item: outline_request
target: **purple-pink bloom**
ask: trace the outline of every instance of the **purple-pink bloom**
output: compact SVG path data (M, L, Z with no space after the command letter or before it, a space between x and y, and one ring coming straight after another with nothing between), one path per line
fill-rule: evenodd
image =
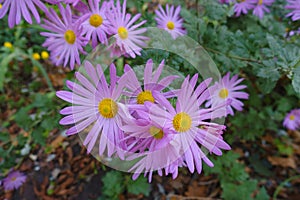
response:
M173 134L173 139L159 150L151 152L147 152L133 168L135 172L135 177L144 170L149 173L149 180L153 170L159 170L159 174L161 174L161 170L172 166L172 170L176 175L176 170L179 166L186 165L193 174L196 167L198 173L201 173L202 169L202 160L211 167L213 167L213 163L208 159L206 154L202 151L200 147L205 148L210 152L220 156L222 153L221 149L230 150L230 146L226 143L220 135L225 128L224 126L207 121L212 119L213 114L216 110L215 108L203 109L200 107L204 101L206 101L208 97L207 93L208 93L207 87L212 79L209 79L203 82L195 89L198 78L197 74L189 80L189 75L184 81L180 89L177 93L177 97L176 108L174 108L168 100L164 96L157 92L154 93L154 97L159 101L159 105L148 102L145 103L149 110L149 115L152 122L163 128L164 132L169 132Z
M45 23L42 27L52 32L43 32L40 34L47 37L47 38L43 45L45 47L50 51L50 55L52 60L57 66L62 64L65 68L69 63L70 68L74 70L75 63L81 64L79 52L84 54L86 53L83 48L86 44L86 39L82 35L82 27L81 25L82 21L78 20L75 22L72 21L72 14L70 6L68 4L65 9L61 4L58 4L59 10L62 16L62 19L58 16L54 9L51 8L47 14L48 19L44 19Z
M274 0L257 0L257 3L254 9L253 10L253 14L257 16L261 19L264 17L264 12L265 12L269 13L270 11L268 7L266 6L271 6L273 4Z
M300 109L296 109L292 110L292 111L288 113L284 120L283 125L287 128L291 130L296 130L300 128Z
M234 11L237 17L241 15L242 14L247 14L249 10L253 9L255 7L254 3L255 4L257 0L237 0L237 1L234 6Z
M207 108L209 106L216 107L223 104L228 100L231 100L231 102L227 107L227 111L225 117L227 114L234 115L234 113L233 108L239 111L243 111L243 106L244 104L238 99L247 99L249 98L249 94L240 90L244 89L248 86L244 85L238 85L244 80L243 78L239 79L238 80L238 75L233 76L230 80L230 73L227 73L221 80L210 87L210 96L209 100L206 104Z
M144 20L134 25L135 22L140 18L141 14L136 14L132 19L130 14L126 12L126 0L124 0L122 8L119 0L118 0L116 6L112 6L110 13L107 17L110 21L110 25L109 29L111 35L114 35L115 42L110 46L111 52L111 56L115 56L128 55L134 59L137 55L141 55L142 47L146 46L145 41L149 39L141 34L145 33L147 29L143 28L137 29L147 22Z
M287 0L288 3L289 4L284 7L287 9L292 10L288 15L287 13L287 17L292 17L292 20L295 21L299 20L300 18L300 0Z
M8 24L10 28L14 28L13 27L21 22L21 18L23 18L30 24L32 24L32 20L31 15L33 15L37 23L40 23L40 17L37 9L35 8L37 7L41 9L45 12L47 11L47 8L41 0L2 0L0 3L4 2L3 3L2 7L0 10L0 19L2 19L9 11L8 18Z
M21 186L23 185L26 180L26 175L18 171L11 171L3 181L3 185L5 190L8 191L15 189L17 189Z
M178 5L176 9L173 5L171 6L170 7L167 3L166 7L166 11L163 9L161 5L159 5L159 10L157 10L155 11L156 15L155 19L157 23L157 27L165 30L170 33L173 39L175 39L178 37L186 34L186 30L183 27L183 20L180 16L180 13L181 7L179 6Z
M75 74L78 83L67 81L67 87L73 92L65 91L59 91L55 94L60 98L72 104L72 106L62 109L60 113L67 116L60 120L60 124L65 125L74 125L67 130L66 134L69 135L80 133L88 127L90 127L89 131L83 143L87 148L88 154L92 151L95 145L99 145L98 153L102 157L107 149L107 154L110 158L117 151L119 158L123 158L125 143L123 142L124 134L120 128L122 125L122 119L127 117L130 113L126 113L126 106L119 102L122 92L127 82L127 76L123 75L120 79L116 74L116 67L112 64L109 69L110 71L110 84L108 84L101 66L97 64L96 68L89 62L84 62L84 68L87 75L77 72Z
M103 2L101 6L100 5L100 0L89 0L88 2L89 8L88 12L84 14L88 14L88 18L86 20L86 16L83 16L85 19L83 23L82 22L83 30L83 36L84 34L87 40L92 40L92 46L94 49L97 45L99 40L102 44L107 44L107 36L109 32L108 27L109 29L109 22L106 16L106 12L108 8L108 2Z

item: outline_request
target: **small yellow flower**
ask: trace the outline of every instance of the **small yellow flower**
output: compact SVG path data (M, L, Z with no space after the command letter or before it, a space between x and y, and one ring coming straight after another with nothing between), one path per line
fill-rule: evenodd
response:
M40 60L41 57L40 57L39 53L33 53L32 56L35 60Z
M13 47L12 43L8 42L5 42L4 45L4 47L11 49Z
M44 59L45 60L49 58L49 53L46 51L42 51L41 54L42 59Z

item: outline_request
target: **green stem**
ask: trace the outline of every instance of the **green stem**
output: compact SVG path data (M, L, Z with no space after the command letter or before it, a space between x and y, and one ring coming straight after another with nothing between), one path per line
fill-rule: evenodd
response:
M293 180L300 179L300 175L296 175L296 176L291 177L287 179L278 186L275 191L273 196L273 200L276 200L278 195L280 191L284 186L284 185Z
M224 55L231 58L239 60L251 62L255 62L261 64L262 64L262 62L258 60L253 60L255 59L241 57L233 55L227 54L224 53L213 49L207 47L203 47L205 50L215 53Z

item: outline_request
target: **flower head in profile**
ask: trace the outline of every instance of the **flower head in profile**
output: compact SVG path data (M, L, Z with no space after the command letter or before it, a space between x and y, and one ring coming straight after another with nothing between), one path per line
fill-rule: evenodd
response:
M128 13L126 13L126 0L124 1L121 7L119 0L118 0L115 7L112 4L112 9L107 16L111 24L109 28L111 35L114 35L115 42L110 46L111 51L112 49L111 56L115 56L128 55L134 59L137 55L141 55L142 47L146 46L145 41L149 39L141 34L146 32L147 28L143 28L137 29L147 22L144 20L136 24L133 24L140 18L141 14L137 14L133 17Z
M291 130L296 130L300 128L300 109L296 109L292 110L292 111L288 113L284 120L283 125L287 128Z
M106 12L108 8L108 2L103 2L100 7L100 0L89 0L88 2L89 8L88 12L84 14L88 14L88 18L82 23L83 31L83 35L85 35L86 39L92 41L92 46L94 49L97 45L99 40L102 44L107 44L107 38L109 22L106 16ZM82 17L86 18L86 15Z
M81 63L80 59L79 52L85 54L83 47L86 45L86 41L82 35L82 29L80 20L74 23L72 20L72 15L70 6L68 4L65 9L61 4L58 4L59 10L62 16L62 19L58 16L54 9L50 9L50 11L46 14L49 20L45 19L45 24L42 25L42 27L51 32L43 32L40 34L48 38L46 40L42 46L46 47L51 54L51 58L56 65L61 65L62 63L65 68L69 64L71 69L74 69L75 63L80 65Z
M225 116L228 114L233 115L234 115L234 113L233 108L239 111L243 111L243 106L244 104L238 99L247 99L250 97L249 96L246 92L240 91L238 91L244 89L248 86L244 85L238 85L244 80L242 79L238 79L238 75L233 76L230 80L230 73L227 73L221 80L210 87L210 96L209 100L206 104L206 106L210 106L215 107L222 104L230 98L231 102L227 107L227 112Z
M249 10L253 9L255 6L255 4L257 0L237 0L237 1L234 5L234 11L237 17L241 15L242 14L247 14Z
M186 30L183 27L183 20L180 16L180 12L181 8L182 7L178 6L176 8L172 5L173 6L169 6L167 3L166 7L166 11L163 9L161 5L159 5L159 9L155 11L156 15L156 17L155 19L157 23L157 27L165 30L170 33L173 39L175 39L179 36L185 35L186 34Z
M3 179L3 185L5 190L8 191L15 189L17 189L21 186L23 185L26 180L26 176L22 173L18 171L10 171L6 178Z
M284 7L287 9L292 10L288 15L287 13L287 17L291 17L293 21L296 21L300 19L300 0L287 0L288 3L289 4Z
M41 0L3 0L5 1L0 1L0 3L4 2L0 10L0 19L2 19L8 12L8 24L10 28L12 28L16 25L20 23L22 18L24 18L28 23L32 24L33 22L31 16L32 15L33 15L37 23L40 23L40 16L37 7L44 11L45 13L47 10L47 8Z
M221 149L229 150L230 146L224 142L222 138L219 134L226 128L224 126L207 121L212 119L213 113L217 108L202 109L200 106L208 98L207 91L208 93L207 87L211 80L207 80L203 82L195 89L198 78L196 74L190 81L189 76L185 79L177 95L176 107L174 108L168 100L164 96L157 92L154 93L154 97L159 101L159 105L147 102L146 104L149 108L149 115L152 122L162 128L165 134L170 134L172 139L156 151L150 151L142 155L141 159L132 169L134 170L135 174L134 178L144 170L146 174L149 173L149 181L151 180L152 172L157 169L160 175L161 171L170 167L173 173L173 178L176 177L178 167L186 165L193 174L196 167L198 173L201 173L202 169L202 160L207 164L212 167L213 163L208 159L206 154L202 150L199 145L207 149L208 151L217 155L222 155Z
M273 4L274 0L257 0L257 3L254 9L253 10L253 14L257 16L261 19L264 17L264 13L266 12L269 13L270 11L268 7L266 6L271 6Z
M101 66L97 65L95 69L92 64L88 62L85 62L84 67L86 75L76 72L76 77L78 84L70 81L66 82L68 87L73 92L65 91L56 92L58 97L72 104L72 106L64 108L60 113L67 116L60 120L60 124L65 125L74 125L67 131L66 135L71 135L79 133L86 129L87 127L91 127L83 143L87 148L89 154L97 143L99 147L98 153L102 157L107 149L107 154L110 158L116 151L121 158L123 157L123 152L119 147L125 148L122 142L124 135L120 128L122 124L122 119L127 117L125 106L119 102L121 94L127 82L126 74L120 78L116 76L116 69L113 63L110 67L110 85L107 82Z

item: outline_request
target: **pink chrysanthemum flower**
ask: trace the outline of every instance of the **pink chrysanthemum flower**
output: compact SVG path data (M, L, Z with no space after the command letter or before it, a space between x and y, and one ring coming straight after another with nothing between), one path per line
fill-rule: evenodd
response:
M86 44L86 42L82 35L81 21L79 20L74 24L72 20L72 15L70 6L68 4L65 9L61 4L58 4L59 10L62 16L62 21L58 16L56 12L52 8L47 14L48 19L44 19L45 23L42 27L52 32L42 32L41 35L48 37L42 46L46 47L51 53L51 58L56 65L61 65L62 63L65 68L68 63L73 70L76 63L80 65L81 63L80 59L79 52L86 54L83 48Z
M175 169L184 164L188 165L189 171L193 173L196 167L198 173L201 173L202 169L202 159L207 164L212 167L213 163L209 160L205 154L201 149L199 145L207 149L208 151L217 155L222 155L221 149L230 150L230 146L226 143L223 140L219 135L225 128L225 126L206 121L211 119L216 108L202 109L200 107L203 102L207 100L207 86L211 80L207 80L202 83L194 90L198 78L196 74L189 82L189 76L185 79L178 94L175 110L168 100L162 95L156 92L154 94L160 103L160 105L154 104L147 102L146 105L149 109L149 115L152 122L159 125L165 131L169 131L174 134L173 139L159 150L152 152L147 152L141 159L132 169L135 169L135 173L138 174L145 170L146 174L148 171L151 176L153 170L159 170L159 173L168 166L172 166L172 170L175 174L176 170ZM184 163L180 162L181 158Z
M296 129L300 128L300 109L295 109L293 110L289 113L287 115L284 120L283 125L287 128L291 130L298 130Z
M211 95L209 100L206 104L207 108L209 106L215 107L220 105L227 101L230 98L231 102L227 107L227 112L226 114L234 115L234 113L233 108L239 111L243 111L243 106L244 104L238 99L247 99L250 97L249 96L246 92L238 91L244 89L248 86L244 85L238 85L245 79L238 79L238 75L233 76L230 80L230 73L227 73L221 80L211 87L210 88L210 93Z
M256 0L237 0L237 1L234 6L234 11L237 17L241 15L242 14L247 14L249 10L253 9L255 6Z
M264 12L265 12L269 13L270 11L268 7L266 6L271 6L273 4L274 0L257 0L257 3L254 9L253 10L253 14L257 16L261 19L264 17Z
M300 18L300 0L287 0L288 4L288 5L285 6L286 9L293 10L293 11L288 14L287 17L292 17L292 20L295 21L299 20Z
M15 189L17 189L21 186L23 185L26 180L26 176L22 173L18 171L11 171L3 181L3 185L5 190L8 191Z
M180 12L181 8L179 5L175 10L175 7L172 5L170 8L168 4L166 6L166 11L163 9L161 5L159 5L159 10L157 10L155 11L156 15L156 18L155 19L158 25L157 26L157 27L165 30L170 33L173 39L175 39L178 37L186 34L186 30L183 27L183 20L180 16Z
M126 0L124 0L122 8L119 0L118 0L116 6L112 6L112 9L109 16L108 14L107 16L110 21L111 25L109 28L110 34L114 35L115 41L110 48L112 51L110 56L115 56L128 55L134 59L137 55L141 55L142 47L146 46L145 41L149 39L141 34L145 33L147 29L143 28L137 29L147 22L144 20L139 23L134 25L135 22L140 18L141 14L137 14L132 19L130 14L126 13Z
M164 60L162 61L155 72L153 74L153 63L152 59L149 59L146 64L144 72L144 80L143 85L139 82L137 77L135 73L130 67L129 65L125 65L125 69L124 70L126 74L130 77L128 81L128 83L126 87L128 90L123 94L130 98L130 104L135 104L142 105L147 101L152 102L152 103L156 102L155 99L152 94L154 91L161 92L169 86L178 76L171 75L165 77L160 80L159 80L162 72L164 68ZM171 97L175 94L171 91L162 93L166 98L170 98Z
M87 150L90 154L98 139L99 141L99 155L103 156L107 148L107 154L110 158L116 151L122 159L124 153L121 148L125 149L124 142L122 142L124 135L120 128L122 124L122 118L129 116L129 113L126 114L126 109L124 105L119 102L121 94L127 82L127 76L125 75L120 78L116 76L116 69L113 63L110 67L110 86L107 82L101 66L97 65L95 69L90 62L85 62L84 67L87 75L84 75L78 72L75 73L78 84L70 81L66 82L68 87L73 92L65 91L56 92L58 97L74 105L64 108L60 113L67 116L60 120L60 124L65 125L75 125L67 130L66 134L71 135L79 133L93 124L83 143L87 148Z
M43 4L41 0L5 0L0 2L1 3L3 2L2 8L0 10L0 19L2 19L9 11L8 18L8 24L10 28L13 28L15 25L20 23L22 16L28 23L32 24L32 20L31 15L32 14L37 22L38 23L40 23L40 17L38 12L36 8L37 7L41 9L45 12L47 11L47 7Z
M103 44L107 44L107 38L109 22L106 16L106 11L108 7L108 2L103 2L100 8L100 0L90 0L88 1L89 5L89 9L88 14L87 12L89 18L85 20L82 24L83 28L83 34L87 39L88 40L92 40L92 47L94 48L98 45L98 40Z

